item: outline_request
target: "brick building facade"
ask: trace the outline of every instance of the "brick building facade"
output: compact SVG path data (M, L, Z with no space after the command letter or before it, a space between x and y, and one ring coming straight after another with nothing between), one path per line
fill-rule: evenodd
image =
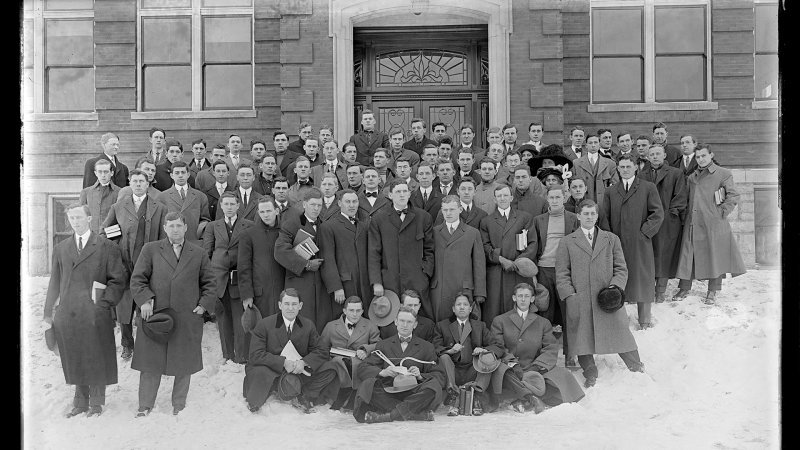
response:
M652 73L660 62L657 22L660 9L673 4L652 0L613 1L601 0L400 0L394 1L322 0L89 0L87 10L57 10L44 0L25 2L23 78L24 152L24 266L30 274L47 274L53 244L68 227L60 209L80 191L84 161L100 153L100 135L111 130L120 136L120 160L132 169L135 160L149 151L148 130L156 125L184 144L186 161L191 140L202 138L210 144L227 142L228 134L239 133L247 150L250 139L263 138L270 149L272 132L282 128L295 138L300 121L310 122L316 132L322 124L332 124L340 144L354 132L359 108L379 109L381 88L354 87L353 47L366 32L374 33L367 45L380 46L381 27L393 27L394 36L420 36L412 26L422 26L429 34L447 37L447 30L468 29L475 34L473 57L478 61L482 47L488 55L488 87L470 75L462 88L415 87L410 90L423 101L462 95L467 119L479 126L516 123L520 139L525 142L528 122L543 122L546 142L570 145L566 135L575 124L592 131L599 128L650 135L653 122L667 122L670 142L677 144L681 134L692 134L711 146L722 166L732 168L742 193L741 203L730 217L743 256L749 267L779 263L779 213L777 208L778 114L777 86L759 94L754 86L762 76L759 69L764 46L756 41L774 36L756 29L760 22L759 8L778 8L777 3L748 0L686 0L681 6L701 9L705 38L696 60L702 57L701 98L688 101L658 101L659 80ZM144 101L143 72L144 21L183 3L194 25L209 17L229 14L250 18L251 104L239 109L214 109L204 106L202 65L192 58L192 110L148 110ZM593 10L629 9L642 16L642 101L604 102L593 100L593 57L601 57L593 47ZM91 110L61 112L52 110L54 94L48 94L48 78L58 68L48 60L50 22L76 19L91 22L93 103ZM202 37L192 36L192 45L203 45ZM415 48L429 46L415 41Z

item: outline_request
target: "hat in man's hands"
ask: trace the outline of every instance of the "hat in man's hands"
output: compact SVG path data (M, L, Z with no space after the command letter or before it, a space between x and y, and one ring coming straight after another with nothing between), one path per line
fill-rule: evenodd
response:
M479 373L491 373L499 367L501 361L490 351L485 351L473 356L473 366L475 370Z
M59 355L59 351L55 335L54 326L52 325L45 330L45 338L46 344L49 350L53 351L57 355Z
M277 392L280 399L284 401L288 401L300 395L302 390L302 382L298 374L289 373L283 372L279 379Z
M368 315L369 319L378 326L385 326L395 320L400 306L400 301L396 293L385 289L383 296L373 298L369 308Z
M600 309L607 313L613 313L622 308L625 301L625 294L623 289L615 285L609 287L605 287L598 292L597 302Z
M245 332L251 332L262 318L262 315L259 310L254 304L249 308L245 308L241 320L241 325Z
M538 269L533 261L528 258L524 257L518 257L514 262L515 267L517 271L520 276L528 278L532 278L536 276L538 272Z
M166 308L150 316L146 321L142 321L142 328L146 336L157 343L164 343L168 342L174 333L177 325L177 312L171 308Z
M401 375L394 376L392 386L385 386L384 388L385 392L390 393L398 393L408 391L415 388L418 383L416 377L412 375Z

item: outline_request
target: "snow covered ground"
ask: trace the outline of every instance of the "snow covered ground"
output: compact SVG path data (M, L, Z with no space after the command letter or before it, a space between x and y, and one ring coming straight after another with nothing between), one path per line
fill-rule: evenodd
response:
M705 282L695 282L693 293L685 302L653 305L654 329L633 332L647 373L630 373L616 354L596 357L601 376L580 403L562 405L538 415L505 410L480 417L447 417L445 408L438 409L435 421L370 425L357 423L352 416L323 408L316 414L306 415L271 397L257 416L248 412L242 393L243 367L229 362L223 366L216 324L206 323L203 338L204 371L193 375L186 410L173 417L170 401L172 377L163 380L155 409L148 418L135 419L139 372L130 369L129 362L119 361L119 384L108 387L105 410L99 418L63 418L70 408L75 388L65 385L59 358L45 347L41 317L48 278L25 278L22 301L22 335L25 447L33 449L153 449L338 448L487 448L519 444L539 448L568 449L766 449L779 447L779 401L780 271L752 271L725 283L716 306L704 306ZM632 331L636 329L636 307L627 307ZM677 287L673 279L667 293L670 297ZM584 380L579 371L574 373L581 384ZM116 329L118 356L120 334Z

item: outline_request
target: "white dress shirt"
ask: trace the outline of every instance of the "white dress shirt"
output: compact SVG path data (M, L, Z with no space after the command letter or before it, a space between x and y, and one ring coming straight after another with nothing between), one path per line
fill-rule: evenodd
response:
M588 153L588 159L590 163L591 166L594 166L596 163L598 156L599 158L598 153Z
M351 324L355 325L346 318L345 318L344 322L345 324L345 328L348 334L348 335L352 335L354 328L351 328L347 325Z
M523 322L525 321L530 310L522 311L517 308L517 312L520 316L522 318Z
M683 162L685 167L687 167L691 164L692 160L694 157L694 153L691 154L682 156Z
M147 196L146 193L140 197L135 195L136 194L132 194L132 198L134 203L135 208L138 212L138 210L143 202L145 201Z
M81 239L81 243L82 247L85 247L91 233L91 229L87 229L87 230L84 234L80 235L75 234L75 238L76 246L77 246L79 237Z
M243 202L246 194L248 201L251 199L252 193L252 187L249 188L245 190L240 187L239 188L240 193L242 196L242 200Z
M424 188L421 185L419 188L423 199L428 198L430 198L431 190L432 192L432 187Z
M182 186L178 186L176 183L175 187L179 194L180 195L185 198L188 192L187 185Z
M574 146L571 147L571 148L574 153L579 157L583 155L584 153L583 148L578 148Z
M505 209L497 208L498 212L507 219L511 218L510 217L510 211L511 207L509 205L509 207Z
M218 182L216 182L215 185L218 192L220 197L227 187L227 182L221 184Z
M596 237L595 228L589 229L588 230L582 227L581 226L581 230L589 242L590 246L592 245L594 237L595 238ZM592 239L589 238L590 232L592 235Z
M449 223L445 222L446 227L447 227L451 234L458 228L460 224L460 220L456 220L455 222L451 223Z
M288 332L288 328L294 329L294 325L296 321L296 318L290 321L286 319L286 318L282 316L285 326L287 329Z
M377 197L366 197L371 206L373 206L377 199ZM365 190L365 196L367 192L373 192L377 193L379 191L377 190L373 191L369 191Z
M324 204L326 208L330 208L336 197L335 196L327 197L323 197Z

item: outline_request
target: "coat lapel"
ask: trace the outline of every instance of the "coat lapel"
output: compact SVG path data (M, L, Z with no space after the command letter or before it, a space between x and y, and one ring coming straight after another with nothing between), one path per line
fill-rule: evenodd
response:
M154 198L149 195L148 195L146 200L147 210L147 221L151 221L153 216L155 213L157 208L156 203ZM131 198L131 205L132 203L132 196Z
M347 342L349 347L354 342L358 340L361 336L365 334L366 330L366 322L359 320L354 329L352 335L348 336ZM343 327L346 327L343 322ZM345 334L347 334L346 329L345 330Z
M83 261L96 250L97 236L94 232L91 232L89 237L80 254L81 255L77 255L77 247L75 247L75 251L77 257L73 265L78 265Z
M520 328L520 335L522 335L527 328L536 320L536 314L533 312L529 310L525 320L522 324ZM519 318L519 314L514 314L518 316Z
M464 341L465 342L472 330L471 321L467 320L465 323L464 329L460 336L460 340L459 342L463 345Z
M178 261L175 255L171 245L169 239L162 240L161 249L161 254L164 259L168 262L173 269L175 269L178 263Z
M608 235L604 232L600 232L596 227L595 232L596 232L594 248L592 254L592 259L596 258L603 250L609 244L609 240Z
M657 185L665 178L668 172L668 169L669 165L667 164L662 164L662 165L657 172L657 176L655 181L654 179L654 183Z
M123 202L123 206L125 209L131 216L136 217L137 214L133 200L133 194L124 198ZM150 209L150 205L148 205L148 219L150 215ZM146 200L148 203L150 200L149 195Z
M584 250L587 254L591 255L593 254L593 250L591 246L580 228L574 232L572 236L576 241L578 246ZM596 235L594 239L597 239ZM596 228L595 231L596 233Z
M633 177L633 180L629 189L626 193L624 189L624 184L621 180L618 184L622 186L621 187L623 196L623 200L622 203L624 203L634 194L638 187L640 183L637 177Z
M194 250L193 246L189 245L187 241L185 241L181 251L181 257L178 262L172 277L174 279L188 264L194 257L195 250ZM173 254L174 257L174 251Z
M406 215L405 219L400 225L400 232L402 232L413 220L416 215L413 210L413 208L409 208L409 209ZM395 214L395 215L398 219L399 221L399 216Z
M518 217L518 213L515 210L511 209L509 215L509 219L505 222L503 230L503 235L504 235L512 228ZM500 218L501 222L502 220L502 215Z
M237 218L233 228L228 246L230 247L236 245L242 232L244 231L243 228L244 225L243 218ZM224 227L224 221L223 224Z
M523 324L522 318L516 312L516 310L511 310L513 311L509 316L511 321L518 329L522 330Z

